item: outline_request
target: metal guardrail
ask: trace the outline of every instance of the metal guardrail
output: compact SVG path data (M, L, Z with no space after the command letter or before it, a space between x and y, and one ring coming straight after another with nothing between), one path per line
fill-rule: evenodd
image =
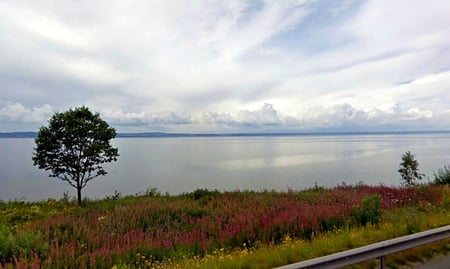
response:
M362 262L365 261L376 258L380 258L380 268L384 269L384 257L387 255L430 243L445 239L450 238L450 225L446 226L393 239L392 239L365 246L329 255L284 266L275 268L276 269L311 269L315 268L326 269L333 269Z

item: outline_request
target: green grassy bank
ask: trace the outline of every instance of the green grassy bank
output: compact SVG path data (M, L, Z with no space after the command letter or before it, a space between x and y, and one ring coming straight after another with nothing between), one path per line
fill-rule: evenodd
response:
M0 202L0 268L193 268L268 268L324 255L396 237L450 224L450 189L446 186L389 187L360 185L354 186L342 186L329 189L318 187L302 191L279 192L271 191L239 191L225 192L202 190L180 195L166 195L151 189L139 195L123 197L118 193L99 201L85 201L83 208L66 199L36 202L14 201ZM437 253L447 253L450 249L449 240L387 257L387 262L393 269L409 262L419 262ZM360 266L366 269L376 265L377 261L370 261Z

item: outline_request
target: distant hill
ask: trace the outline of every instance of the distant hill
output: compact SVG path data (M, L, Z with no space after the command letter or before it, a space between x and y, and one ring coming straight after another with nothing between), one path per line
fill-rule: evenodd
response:
M313 132L291 133L176 133L154 132L132 133L118 133L116 138L154 138L199 137L250 137L273 136L300 136L323 135L360 135L401 134L449 134L450 132L449 130L438 130L436 131L399 131L367 132ZM0 132L0 138L35 138L38 132Z
M35 138L37 134L37 132L8 132L4 133L0 133L0 138Z

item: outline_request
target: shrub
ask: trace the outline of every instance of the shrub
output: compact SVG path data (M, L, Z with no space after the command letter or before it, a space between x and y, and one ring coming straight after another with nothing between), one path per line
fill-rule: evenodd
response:
M122 198L122 193L117 191L116 189L113 195L108 195L104 198L107 200L120 200L118 199Z
M353 207L352 214L353 221L357 224L365 226L370 223L371 224L377 224L381 217L381 196L378 194L374 194L368 196L363 199L361 205L357 205Z
M160 191L159 192L158 188L154 187L148 187L146 191L144 192L144 196L149 197L160 197L162 195Z
M441 185L443 185L450 184L450 165L448 165L441 168L439 169L437 173L434 173L434 178L435 176L434 183L434 184Z

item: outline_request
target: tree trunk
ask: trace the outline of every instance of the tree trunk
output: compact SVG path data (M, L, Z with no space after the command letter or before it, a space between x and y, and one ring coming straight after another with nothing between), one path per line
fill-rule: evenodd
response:
M77 189L77 197L78 203L81 207L82 200L81 199L81 191L82 187L80 186L78 186Z

